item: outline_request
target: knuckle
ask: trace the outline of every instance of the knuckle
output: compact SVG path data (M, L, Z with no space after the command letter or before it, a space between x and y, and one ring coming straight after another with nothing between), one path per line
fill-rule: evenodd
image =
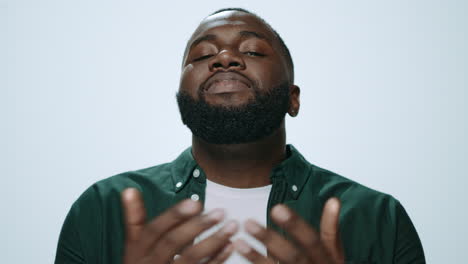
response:
M216 224L216 221L213 220L208 218L208 217L203 215L199 215L192 220L191 221L190 225L192 226L192 230L196 230L201 231L206 230Z
M273 231L269 229L261 229L254 233L254 237L255 237L259 240L263 242L267 242L273 240L274 238L274 231Z
M225 254L220 254L216 256L207 263L212 264L223 263L224 259L225 261L229 255Z
M324 239L330 239L328 240L334 239L337 235L338 234L334 232L329 230L322 230L321 234Z
M162 231L159 225L154 224L151 224L147 225L145 232L149 233L154 236L157 236L162 233Z
M316 248L318 247L320 243L320 239L316 238L318 237L309 236L305 236L307 237L303 238L303 242L307 247L312 248Z
M240 254L242 255L247 259L253 263L263 263L267 260L266 256L265 256L257 251L255 248L251 248L249 247L247 251L244 251Z
M215 241L215 243L222 243L230 239L231 234L227 233L222 230L218 230L212 237L208 238L209 239Z
M167 248L172 248L177 246L178 244L178 240L176 236L172 234L168 234L162 238L160 243L166 247Z
M261 239L266 242L273 241L274 239L274 235L272 231L270 230L268 230L264 232L260 232L259 235L263 236L262 237Z

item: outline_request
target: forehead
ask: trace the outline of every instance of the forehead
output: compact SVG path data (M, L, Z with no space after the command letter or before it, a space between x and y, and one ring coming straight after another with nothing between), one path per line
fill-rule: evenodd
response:
M208 17L203 20L192 35L188 43L188 47L197 38L204 35L209 34L214 34L218 35L223 34L230 34L234 30L247 29L250 31L261 33L263 35L273 43L275 43L276 38L269 26L265 24L262 20L255 16L244 12L234 11L225 11Z

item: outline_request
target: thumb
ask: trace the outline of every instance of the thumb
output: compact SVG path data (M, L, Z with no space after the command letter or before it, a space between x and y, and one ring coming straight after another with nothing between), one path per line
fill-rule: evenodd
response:
M327 200L324 207L322 214L320 226L320 237L322 242L326 249L334 260L339 263L344 263L344 254L341 242L339 230L339 216L341 205L339 199L334 197Z
M137 189L133 188L127 188L122 192L121 197L124 210L124 222L125 226L126 238L127 242L135 241L139 239L141 231L145 225L146 219L146 212L141 194Z

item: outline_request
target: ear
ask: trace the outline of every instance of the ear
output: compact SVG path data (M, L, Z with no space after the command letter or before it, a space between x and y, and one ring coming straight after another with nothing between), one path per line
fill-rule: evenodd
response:
M300 88L296 85L290 85L289 90L290 99L289 100L289 105L288 114L292 117L294 117L298 115L300 107Z

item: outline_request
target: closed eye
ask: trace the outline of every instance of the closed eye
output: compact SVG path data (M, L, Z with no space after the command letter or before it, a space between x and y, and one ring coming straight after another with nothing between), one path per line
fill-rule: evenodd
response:
M194 62L200 61L211 57L212 56L214 55L209 55L211 54L207 55L206 55L193 59Z
M249 56L258 57L263 57L266 55L256 52L252 51L248 51L248 52L243 53L247 55Z

